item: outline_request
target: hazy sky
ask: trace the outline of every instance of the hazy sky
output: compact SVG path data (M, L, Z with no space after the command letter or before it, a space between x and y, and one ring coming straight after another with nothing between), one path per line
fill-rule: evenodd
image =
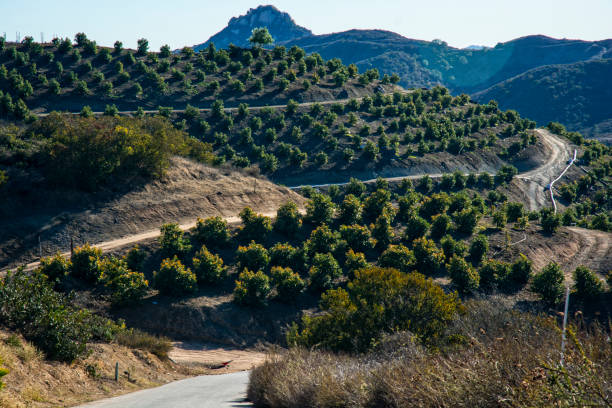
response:
M383 0L281 0L262 3L244 0L106 0L91 2L72 0L0 0L0 35L5 32L9 40L15 41L16 30L21 36L32 35L38 42L42 31L48 42L54 35L74 37L75 32L82 31L102 45L112 45L118 38L128 47L134 47L138 38L147 37L152 50L166 43L174 48L201 43L223 28L231 17L243 14L250 8L263 4L272 4L291 15L298 24L310 29L317 35L354 28L376 28L390 30L411 38L428 40L441 39L453 46L460 47L476 44L491 46L518 37L531 34L542 34L558 38L577 38L589 40L612 38L612 0Z

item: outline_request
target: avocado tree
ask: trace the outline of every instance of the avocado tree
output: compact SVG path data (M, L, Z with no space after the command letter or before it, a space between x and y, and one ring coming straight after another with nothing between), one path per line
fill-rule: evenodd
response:
M253 28L251 36L248 41L255 46L262 47L266 45L273 44L274 40L266 27Z

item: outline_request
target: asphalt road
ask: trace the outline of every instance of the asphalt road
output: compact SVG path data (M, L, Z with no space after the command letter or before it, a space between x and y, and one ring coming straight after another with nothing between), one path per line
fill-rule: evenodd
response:
M101 400L82 405L76 408L229 408L250 407L254 406L245 400L249 375L250 371L243 371L229 374L200 376L169 383L156 388L143 390L113 398Z

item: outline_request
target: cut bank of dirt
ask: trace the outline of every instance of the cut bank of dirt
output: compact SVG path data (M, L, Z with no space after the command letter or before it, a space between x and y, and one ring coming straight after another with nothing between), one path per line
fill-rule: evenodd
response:
M39 246L38 241L40 235L43 256L59 251L69 251L71 237L75 246L88 242L95 243L158 229L161 224L172 222L191 223L198 217L220 216L235 217L245 207L249 206L260 212L271 212L287 201L303 204L304 198L284 187L276 185L264 179L250 176L236 170L213 168L181 158L175 158L167 173L162 179L152 181L129 191L105 200L94 194L80 193L79 199L67 204L58 197L62 192L42 191L38 194L47 196L49 205L14 210L15 214L0 221L0 266L16 265L38 257Z
M162 361L154 355L146 351L130 349L116 344L89 344L91 354L86 358L70 364L48 361L29 343L16 336L9 337L11 333L0 329L0 355L4 361L2 365L11 371L4 377L5 387L0 394L0 407L10 408L71 406L84 402L122 394L159 385L194 375L218 372L201 366L178 364L171 361ZM115 363L119 363L119 381L114 380Z

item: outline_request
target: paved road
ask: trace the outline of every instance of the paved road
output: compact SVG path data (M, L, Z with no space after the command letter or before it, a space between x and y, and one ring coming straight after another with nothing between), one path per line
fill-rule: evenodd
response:
M224 408L253 407L250 403L245 400L246 396L245 392L249 377L249 371L243 371L229 374L200 376L169 383L156 388L143 390L113 398L101 400L82 405L76 408Z

